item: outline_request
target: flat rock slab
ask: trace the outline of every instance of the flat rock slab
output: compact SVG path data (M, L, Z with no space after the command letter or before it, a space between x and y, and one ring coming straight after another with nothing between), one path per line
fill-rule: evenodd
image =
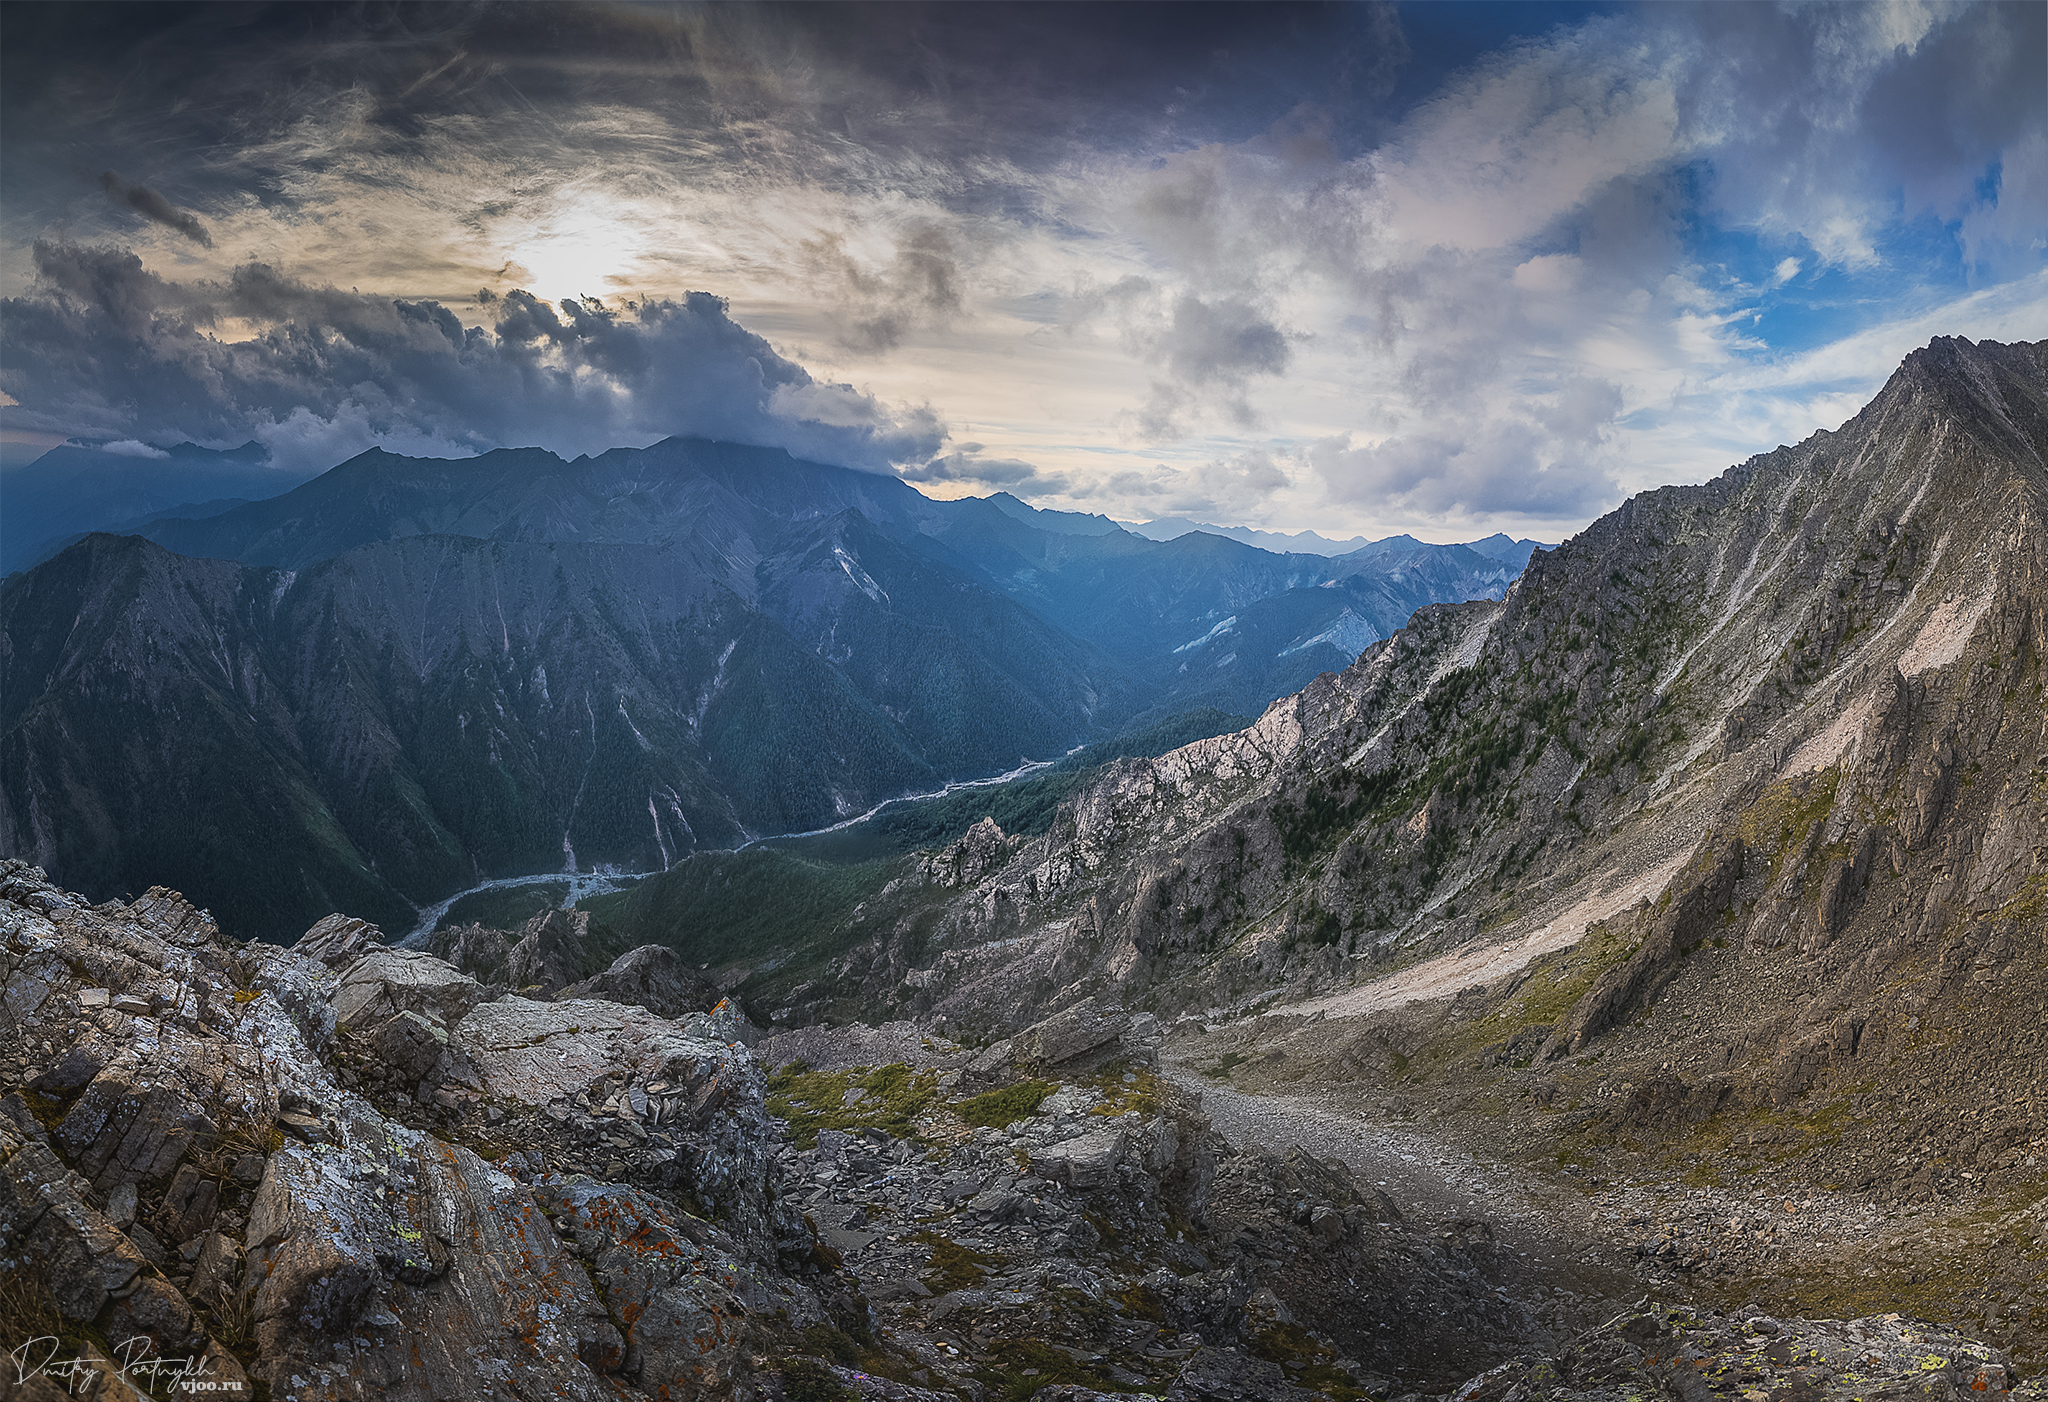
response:
M596 999L545 1003L514 997L478 1007L454 1028L451 1040L475 1063L489 1096L535 1106L586 1091L599 1079L611 1076L692 1084L745 1057L727 1043L689 1036L674 1023L642 1010Z
M404 1012L416 1012L453 1024L468 1014L483 997L483 989L474 979L441 960L418 950L376 947L356 960L343 974L332 1001L339 1028L370 1028Z

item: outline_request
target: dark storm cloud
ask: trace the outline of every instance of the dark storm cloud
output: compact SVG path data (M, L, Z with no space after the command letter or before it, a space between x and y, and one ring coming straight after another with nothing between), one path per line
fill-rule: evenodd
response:
M159 192L139 184L130 184L112 171L105 171L100 178L100 184L112 201L141 213L145 218L168 227L206 248L213 248L213 240L209 232L195 214L177 208Z
M1206 300L1189 292L1177 298L1158 352L1172 378L1171 384L1157 389L1143 420L1146 434L1160 438L1176 432L1170 415L1199 397L1213 396L1216 405L1238 426L1249 427L1258 421L1244 394L1252 376L1280 374L1286 370L1289 357L1288 336L1259 308L1245 298L1228 297Z
M674 346L670 313L709 335L682 289L712 287L780 345L817 347L842 378L883 377L893 397L932 398L989 444L926 460L925 480L1125 494L1105 450L1146 439L1191 499L1302 514L1334 502L1426 519L1536 510L1559 529L1628 488L1710 472L1759 445L1800 436L1903 349L1871 326L2038 276L2048 215L2047 7L1900 3L1721 5L864 5L15 6L0 55L0 208L10 292L22 293L34 240L123 241L134 219L79 176L111 165L203 212L218 254L152 234L144 255L171 283L55 248L13 367L97 436L213 417L314 443L377 432L457 445L557 434L582 414L593 440L655 419L665 364L735 365L736 345ZM772 358L742 403L754 433L831 432L861 445L933 436L845 386L783 384ZM58 303L95 306L97 341ZM740 413L708 401L676 411L693 420ZM1242 457L1255 423L1275 456ZM476 332L441 325L457 301Z
M976 442L956 444L954 450L922 464L907 468L901 473L908 481L928 483L958 483L985 490L1001 490L1026 494L1059 494L1070 490L1074 483L1065 474L1045 471L1032 464L1015 459L985 456L984 445Z
M724 300L702 293L617 307L572 298L554 306L517 290L501 300L495 326L468 328L437 302L382 298L302 283L260 263L239 266L225 283L183 284L158 276L125 250L38 243L36 292L0 304L9 331L0 383L22 406L12 414L18 426L112 438L237 443L256 436L294 466L326 466L373 442L422 453L538 443L569 455L672 434L694 434L788 448L792 453L878 471L931 456L943 435L929 413L895 413L844 385L821 383L729 317ZM206 330L230 321L253 322L265 328L247 340L228 340Z

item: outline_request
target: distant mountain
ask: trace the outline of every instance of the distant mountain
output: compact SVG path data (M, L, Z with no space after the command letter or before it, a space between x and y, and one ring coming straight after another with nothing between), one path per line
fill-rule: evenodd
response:
M236 449L216 451L185 443L161 450L137 444L134 452L110 452L100 448L63 445L28 463L0 467L0 575L33 567L81 534L97 530L127 530L170 512L194 516L215 514L227 498L231 503L274 495L306 481L307 474L268 467L266 449L252 441Z
M1195 705L1251 714L1323 671L1342 669L1366 645L1400 627L1415 610L1434 602L1500 597L1520 571L1461 547L1429 546L1352 556L1280 555L1201 532L1160 544L1122 533L1083 541L1057 536L1043 559L1025 558L986 538L974 557L993 582L1047 620L1121 660L1149 695L1153 719Z
M1177 518L1162 518L1140 523L1117 523L1126 531L1165 543L1195 532L1215 535L1278 553L1300 553L1339 557L1421 549L1443 549L1402 534L1371 541L1357 535L1344 540L1331 539L1309 530L1292 533L1271 532L1240 526L1223 526ZM1521 568L1535 548L1549 548L1533 540L1515 540L1501 533L1482 540L1466 543L1463 547Z
M995 774L1204 705L1243 715L1335 668L1432 601L1501 596L1518 571L1471 549L1414 544L1343 557L1276 554L1200 532L1161 544L1077 513L1043 513L1007 497L936 502L895 478L798 460L781 450L678 438L572 461L529 447L456 460L409 459L374 449L280 495L139 524L139 539L92 535L0 588L0 851L31 856L69 886L101 892L167 878L247 933L291 934L334 907L388 921L483 878L603 862L657 869L696 849L831 823L890 797Z
M727 555L731 584L750 594L742 579L754 566L760 538L784 523L857 510L877 524L913 529L934 519L942 508L899 479L794 459L786 451L689 439L670 439L644 449L620 449L570 462L539 448L502 449L467 459L416 459L372 449L289 492L200 521L170 519L151 524L140 533L180 553L296 569L361 545L429 533L499 540L663 545L691 538Z
M1156 541L1167 542L1194 532L1212 534L1279 553L1298 553L1340 555L1372 543L1360 535L1344 540L1334 540L1309 530L1291 533L1274 532L1241 526L1226 526L1175 517L1162 517L1143 522L1119 522L1120 528Z
M295 572L182 557L135 538L92 536L0 590L0 843L85 889L117 892L162 872L244 934L288 935L337 906L388 922L483 877L605 862L655 869L700 846L728 845L746 835L819 826L894 794L1060 752L1132 708L1128 682L1098 654L954 572L897 546L849 511L788 535L762 598L742 598L696 540L632 546L503 541L438 535L375 543Z
M1124 527L1109 517L1098 514L1065 512L1034 508L1008 493L997 493L984 499L1012 518L1041 529L1064 534L1091 535L1104 535L1122 531Z
M508 449L459 460L410 459L373 449L290 492L200 520L161 520L139 532L178 552L295 569L372 542L435 532L502 540L688 545L700 565L749 602L777 591L778 533L797 523L853 510L883 535L1024 605L1046 622L1105 650L1150 699L1145 714L1155 718L1201 704L1251 713L1318 673L1349 664L1351 640L1382 637L1427 603L1501 595L1520 567L1466 548L1390 538L1343 557L1276 553L1199 532L1161 543L1124 531L1106 517L1037 510L1008 495L933 502L899 479L795 459L784 450L674 438L655 445L569 461L539 449ZM1264 600L1292 597L1252 615L1270 620L1274 636L1239 632L1241 646L1190 659L1181 646ZM1343 594L1303 592L1356 577L1364 581Z

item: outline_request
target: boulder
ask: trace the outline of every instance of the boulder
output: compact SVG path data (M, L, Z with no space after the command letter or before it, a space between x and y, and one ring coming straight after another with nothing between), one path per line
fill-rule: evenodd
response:
M483 990L476 980L429 954L415 950L379 947L363 955L347 968L331 1000L338 1028L345 1030L368 1030L408 1011L445 1024L459 1022L483 998Z
M1060 1066L1121 1040L1133 1027L1133 1019L1114 1004L1099 1004L1092 996L986 1049L969 1064L966 1077L979 1083L998 1081L1012 1074L1042 1071Z
M451 1045L477 1069L485 1094L500 1104L539 1107L587 1095L602 1082L635 1087L648 1102L648 1118L668 1134L687 1134L691 1151L676 1154L656 1177L659 1186L685 1195L706 1213L730 1214L752 1236L768 1211L770 1148L764 1105L765 1078L742 1044L690 1033L689 1028L640 1009L597 1000L543 1003L516 996L478 1007L452 1030Z
M562 990L560 997L572 999L598 999L642 1007L660 1016L677 1019L691 1013L708 1013L722 1001L721 991L714 982L666 946L648 944L622 954L605 971Z
M384 937L379 927L371 922L339 913L332 913L316 922L291 946L294 952L334 968L342 968L352 963L370 949L384 944Z
M433 931L426 944L428 952L486 984L500 984L509 982L507 966L514 942L506 932L476 924L446 927Z
M639 1188L573 1179L541 1184L535 1195L576 1250L605 1284L607 1302L626 1333L613 1344L617 1360L586 1360L606 1372L625 1362L625 1377L653 1397L728 1397L745 1368L744 1323L751 1316L782 1312L795 1330L831 1323L813 1296L744 1261L746 1250L719 1227L681 1212Z
M146 1356L151 1352L160 1357L186 1357L205 1348L206 1336L189 1304L176 1288L160 1277L150 1276L137 1279L130 1290L114 1300L100 1327L103 1334L119 1356ZM148 1339L148 1349L140 1349L136 1340Z
M217 1309L221 1303L234 1295L240 1286L243 1266L243 1254L239 1243L221 1231L208 1232L194 1263L193 1276L187 1288L190 1299L203 1307Z
M590 1279L517 1183L470 1152L385 1122L378 1138L353 1139L335 1150L289 1145L274 1156L248 1221L249 1264L260 1374L295 1398L322 1401L368 1396L423 1402L462 1396L593 1399L617 1395L590 1367L614 1332ZM384 1196L360 1190L364 1181L388 1188Z
M1061 1183L1076 1191L1086 1191L1106 1186L1115 1181L1118 1167L1128 1157L1129 1137L1119 1125L1079 1135L1052 1145L1030 1148L1029 1153L1031 1171L1042 1178Z
M402 1085L409 1085L429 1078L450 1046L449 1033L441 1023L419 1012L406 1011L387 1020L371 1030L364 1040L364 1049L385 1066L398 1073Z
M1279 1365L1232 1348L1203 1347L1188 1360L1165 1393L1169 1402L1271 1402L1318 1402L1325 1394L1292 1385Z
M520 929L519 938L507 958L507 982L521 991L538 987L543 994L553 994L582 979L590 970L602 966L610 951L604 948L606 941L593 929L590 915L586 911L553 909L536 914Z

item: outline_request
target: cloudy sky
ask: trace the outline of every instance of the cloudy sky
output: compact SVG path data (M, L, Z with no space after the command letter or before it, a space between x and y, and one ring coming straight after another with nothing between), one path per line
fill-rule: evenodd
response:
M567 454L702 432L904 475L938 496L1007 489L1044 506L1454 540L1499 530L1557 539L1641 487L1692 480L1846 418L1911 348L1940 333L2014 340L2048 333L2048 6L2029 3L1235 6L10 5L0 17L0 421L12 442L265 443L281 466L325 467L371 444L437 456L536 442Z

